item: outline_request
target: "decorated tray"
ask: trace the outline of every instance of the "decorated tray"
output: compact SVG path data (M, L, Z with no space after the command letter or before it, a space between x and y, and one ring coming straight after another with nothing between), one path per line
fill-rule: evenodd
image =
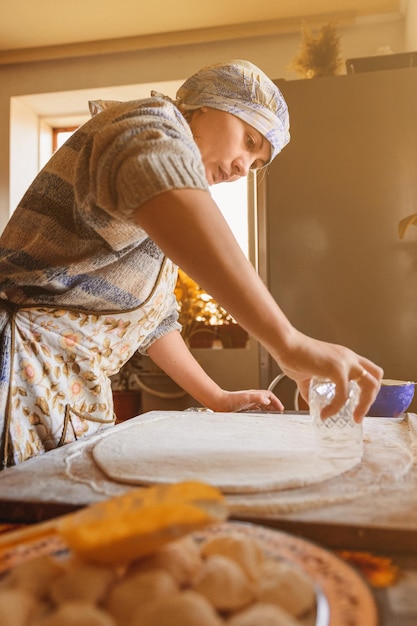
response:
M287 561L303 571L312 581L316 590L317 601L315 614L300 622L306 626L377 626L377 609L371 592L365 581L352 567L324 548L311 542L283 532L252 524L240 522L224 522L211 525L200 531L194 532L192 536L199 542L211 537L226 533L243 533L256 539L261 545L265 553L269 558ZM5 542L0 549L0 575L6 573L18 564L41 555L52 554L65 558L69 551L61 538L54 533L51 525L51 533L45 532L43 536L30 539L7 546Z

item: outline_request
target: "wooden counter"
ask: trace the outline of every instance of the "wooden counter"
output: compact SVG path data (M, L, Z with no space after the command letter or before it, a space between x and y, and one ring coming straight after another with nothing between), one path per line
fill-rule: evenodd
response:
M399 483L383 486L376 492L339 504L332 504L291 513L257 516L239 516L240 519L261 523L305 537L331 548L361 549L408 554L417 554L417 467L415 464ZM88 439L68 445L14 467L3 470L0 474L0 522L32 523L52 518L129 490L131 486L108 481L96 466L88 451L98 440L109 435L113 429ZM73 479L74 463L83 468L82 474ZM118 429L127 428L132 420L113 427ZM142 421L148 419L145 414L132 419Z

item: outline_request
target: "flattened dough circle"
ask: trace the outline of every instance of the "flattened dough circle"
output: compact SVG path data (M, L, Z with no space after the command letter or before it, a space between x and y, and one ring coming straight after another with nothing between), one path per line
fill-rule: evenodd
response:
M313 427L309 416L289 415L264 415L237 413L155 412L154 420L149 412L147 421L137 422L108 434L93 447L92 454L96 463L108 478L116 482L143 485L176 482L186 480L200 480L216 487L225 493L250 493L291 489L316 484L339 475L355 466L360 459L323 460L317 456Z

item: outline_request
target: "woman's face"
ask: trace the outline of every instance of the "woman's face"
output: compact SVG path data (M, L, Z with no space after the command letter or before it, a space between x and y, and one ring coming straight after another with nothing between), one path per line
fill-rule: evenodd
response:
M256 169L265 165L270 160L271 148L270 143L264 138L262 134L250 125L234 115L229 113L207 107L202 107L193 113L190 124L193 135L201 153L207 180L209 185L225 182L231 182L248 174L249 169Z

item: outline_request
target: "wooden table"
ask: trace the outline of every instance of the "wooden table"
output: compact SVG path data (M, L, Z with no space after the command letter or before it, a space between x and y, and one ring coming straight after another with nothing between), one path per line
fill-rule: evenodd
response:
M308 538L333 548L367 549L391 551L407 554L417 554L417 464L398 484L383 486L379 491L339 504L333 504L323 507L259 518L249 516L244 519L261 523ZM0 522L32 523L55 517L128 490L131 486L112 483L105 480L101 484L105 492L88 483L97 469L93 461L86 456L83 460L86 482L75 481L70 478L71 460L86 453L100 439L109 435L112 429L85 440L80 441L49 452L42 456L29 460L18 466L4 470L0 474ZM119 429L128 428L132 420L113 427ZM148 413L132 419L144 421L148 418Z
M408 574L415 577L415 588L408 589L404 592L416 605L417 591L417 465L398 484L385 486L375 493L346 502L308 510L271 516L239 518L259 523L304 537L331 549L365 550L392 557ZM101 491L103 487L88 483L94 476L95 467L89 466L88 451L96 442L112 432L106 431L87 440L79 441L30 460L16 467L7 469L0 473L0 522L31 523L50 519L128 490L132 487L104 483L105 492ZM410 626L417 623L417 607L409 616L397 615L386 591L376 591L374 595L380 611L380 626ZM78 457L85 462L85 482L75 481L70 478L71 462ZM132 420L114 426L119 429L128 428ZM146 414L132 419L147 420Z

